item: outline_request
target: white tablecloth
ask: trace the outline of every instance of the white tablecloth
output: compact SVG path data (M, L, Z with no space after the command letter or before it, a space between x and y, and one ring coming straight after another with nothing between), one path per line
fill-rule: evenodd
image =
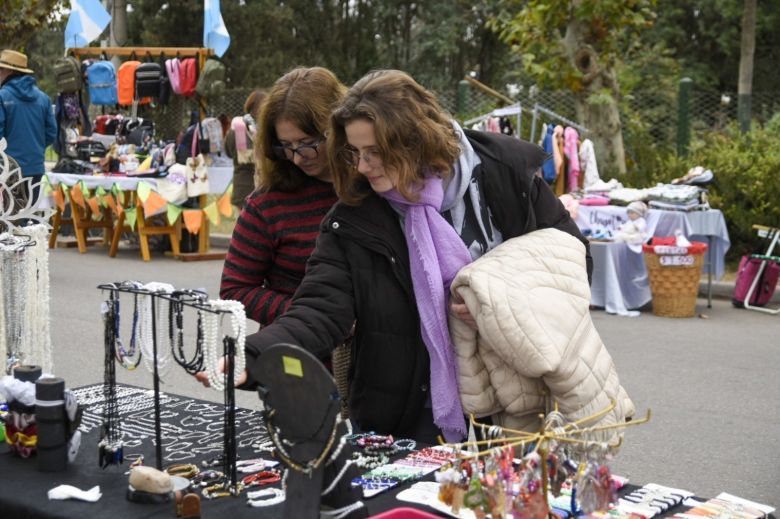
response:
M650 302L652 298L645 264L643 255L632 252L625 243L607 242L591 242L590 247L594 265L593 270L591 289L591 305L602 307L609 313L621 315L629 315L628 310L638 308Z
M725 255L730 246L730 240L724 217L720 210L697 211L686 212L650 209L646 218L648 236L674 236L675 230L680 229L686 237L693 241L702 241L711 245L708 257L713 266L712 272L716 280L723 276L725 265ZM618 206L582 206L578 208L578 216L575 221L580 229L591 229L598 226L614 231L623 223L628 220L626 208ZM704 265L704 273L709 272L708 265Z
M67 186L72 186L83 180L85 186L90 189L101 187L109 191L115 183L122 191L133 190L137 189L138 183L142 181L150 185L154 191L157 187L157 178L144 178L121 176L99 176L72 174L49 172L47 175L51 184L55 186L61 183ZM233 172L233 167L209 167L209 193L219 195L225 192L232 180ZM40 204L41 207L53 207L55 201L50 197L43 197Z

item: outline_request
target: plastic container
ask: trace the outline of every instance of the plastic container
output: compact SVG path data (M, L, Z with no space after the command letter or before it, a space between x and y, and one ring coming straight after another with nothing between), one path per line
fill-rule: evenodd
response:
M695 316L696 302L704 257L707 249L707 244L702 242L694 242L688 247L677 247L673 245L659 245L655 242L650 245L643 245L643 250L652 296L652 309L654 315L666 317L691 317Z
M370 519L439 519L440 516L434 515L427 512L409 507L400 507L383 512L377 515L371 516Z

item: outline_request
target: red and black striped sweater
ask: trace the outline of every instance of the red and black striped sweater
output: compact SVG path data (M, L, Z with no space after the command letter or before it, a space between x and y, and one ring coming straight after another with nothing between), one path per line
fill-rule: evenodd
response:
M223 269L220 290L220 298L241 301L245 307L247 316L263 325L269 324L285 312L294 293L304 276L306 263L314 248L320 224L324 216L337 200L332 184L308 178L302 188L292 193L273 191L251 195L239 216L233 233Z

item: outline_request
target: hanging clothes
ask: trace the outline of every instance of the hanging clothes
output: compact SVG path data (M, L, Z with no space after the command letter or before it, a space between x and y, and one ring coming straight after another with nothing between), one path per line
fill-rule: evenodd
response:
M554 135L553 137L554 126L550 124L543 127L543 137L541 145L544 150L548 155L548 157L543 164L542 169L542 175L544 180L549 184L553 183L557 176L556 168L554 158L553 149Z
M564 152L568 161L567 179L566 186L567 192L572 192L579 189L579 181L581 173L579 158L579 136L577 130L571 127L567 127L564 131Z
M589 139L584 139L581 144L579 154L580 164L584 174L583 188L586 189L600 182L601 182L598 170L593 142Z
M556 175L554 189L556 196L559 196L565 193L565 164L564 141L564 128L560 125L556 125L553 131L553 156Z

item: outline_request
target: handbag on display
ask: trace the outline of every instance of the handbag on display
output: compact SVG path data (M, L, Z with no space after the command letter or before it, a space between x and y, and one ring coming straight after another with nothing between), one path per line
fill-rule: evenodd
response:
M186 163L187 193L188 198L208 194L209 190L208 170L203 154L196 155L198 156L188 158Z

